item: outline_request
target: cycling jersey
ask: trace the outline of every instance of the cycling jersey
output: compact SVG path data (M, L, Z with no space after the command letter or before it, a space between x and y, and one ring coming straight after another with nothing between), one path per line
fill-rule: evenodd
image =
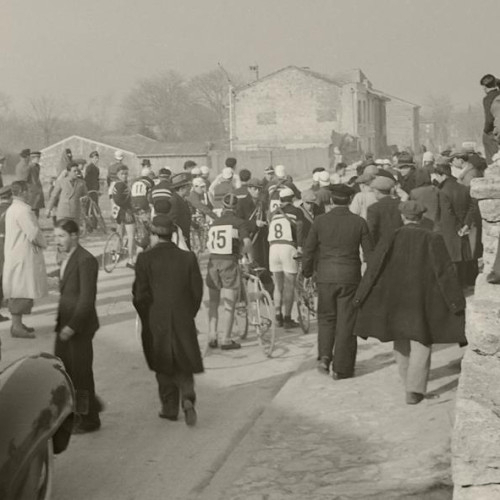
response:
M164 208L164 202L166 201L170 202L172 197L172 191L170 182L165 180L161 180L158 184L154 185L151 192L151 196L154 209L155 213L164 213L163 206Z
M286 204L273 212L270 217L268 240L271 245L282 244L291 245L295 247L302 246L302 228L304 221L304 215L301 209L291 204Z
M274 179L267 184L267 188L269 199L269 211L272 212L280 205L280 201L279 194L281 190L288 187L293 191L295 196L299 199L301 198L301 193L295 185L290 178L278 178Z
M248 222L239 218L231 211L225 211L219 219L217 219L209 229L207 247L210 253L210 259L237 260L240 255L243 239L250 238L250 234Z
M118 223L132 224L134 221L131 200L131 193L128 184L122 181L118 181L113 184L112 197L112 215Z
M132 183L131 190L131 201L132 205L135 210L140 210L149 211L150 209L151 193L154 186L154 181L150 177L146 176L142 176L137 179Z

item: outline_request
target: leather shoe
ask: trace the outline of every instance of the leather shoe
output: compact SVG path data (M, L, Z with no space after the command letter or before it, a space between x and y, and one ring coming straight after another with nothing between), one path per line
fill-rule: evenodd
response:
M83 420L74 426L72 433L75 434L83 434L97 431L101 427L101 423L100 420L95 420L89 421Z
M24 324L22 324L23 328L27 330L28 332L32 333L36 330L32 327L29 327Z
M33 339L35 338L35 334L24 328L17 328L11 327L11 336L15 338L24 338Z
M10 321L9 320L11 319L9 318L8 317L1 314L0 315L0 322Z
M420 403L424 398L424 394L413 392L407 392L406 395L406 404L413 405Z
M339 380L351 378L354 376L351 374L349 375L336 372L332 372L332 376L333 380Z
M330 363L328 359L329 358L321 358L321 359L318 363L317 367L318 371L322 374L328 375L329 373L329 367Z
M197 420L197 415L194 407L194 403L191 401L187 400L183 402L183 407L185 415L185 419L186 425L190 426L194 426L196 424Z
M158 416L163 419L166 419L172 421L177 421L178 419L178 415L176 415L165 413L163 409L159 412Z

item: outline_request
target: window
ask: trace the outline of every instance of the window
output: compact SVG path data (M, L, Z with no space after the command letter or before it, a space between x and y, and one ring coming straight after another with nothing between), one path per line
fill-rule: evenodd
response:
M325 107L323 108L319 108L316 110L317 122L336 122L337 120L337 110L332 108Z
M275 111L271 111L269 112L262 112L257 114L257 124L260 125L265 125L276 124L276 113Z

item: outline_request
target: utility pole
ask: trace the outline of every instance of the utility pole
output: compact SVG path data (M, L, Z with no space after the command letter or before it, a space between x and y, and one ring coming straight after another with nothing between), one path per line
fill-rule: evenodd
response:
M233 103L234 95L234 86L228 73L219 61L218 65L225 75L228 83L228 95L229 117L229 149L232 153L233 149L233 142L234 138L233 133L233 115L234 101Z

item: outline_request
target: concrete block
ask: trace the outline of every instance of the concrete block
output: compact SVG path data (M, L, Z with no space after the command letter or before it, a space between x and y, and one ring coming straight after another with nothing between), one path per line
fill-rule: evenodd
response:
M455 486L453 494L453 500L496 500L500 499L500 485L480 485L482 486L465 487Z
M471 181L471 196L477 199L500 199L500 176L491 176L493 177L476 178Z
M489 222L500 222L500 199L487 199L479 201L479 206L481 214L481 217L485 220Z

